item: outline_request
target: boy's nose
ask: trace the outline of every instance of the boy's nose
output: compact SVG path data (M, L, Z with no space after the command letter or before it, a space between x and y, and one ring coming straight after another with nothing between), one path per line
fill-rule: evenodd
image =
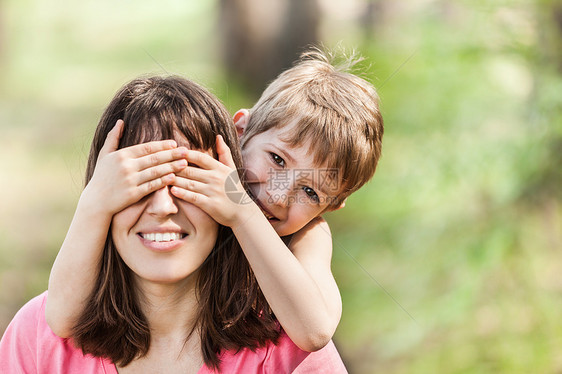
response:
M165 216L178 213L178 208L170 191L170 187L166 186L152 193L152 195L150 196L146 210L148 214L159 216Z

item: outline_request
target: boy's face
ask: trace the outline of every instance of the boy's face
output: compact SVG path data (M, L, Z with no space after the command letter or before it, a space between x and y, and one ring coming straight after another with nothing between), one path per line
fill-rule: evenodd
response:
M305 141L299 146L293 147L283 140L292 132L295 125L287 125L279 128L273 128L257 135L248 140L242 149L242 155L245 169L246 181L256 203L279 235L284 236L292 234L304 227L310 221L324 212L336 198L340 188L337 172L333 169L326 169L314 164L313 154L308 152L314 145L309 141ZM241 139L244 135L243 130L238 129L242 132Z

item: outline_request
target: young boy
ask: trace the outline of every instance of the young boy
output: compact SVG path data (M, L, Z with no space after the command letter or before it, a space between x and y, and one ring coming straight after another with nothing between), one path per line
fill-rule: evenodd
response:
M299 62L272 82L252 109L238 111L233 118L240 137L245 170L243 174L250 198L239 183L228 147L221 138L217 137L218 160L201 152L179 148L150 147L126 154L127 148L116 151L120 134L107 139L107 150L98 161L113 175L123 174L122 180L136 180L135 175L145 176L136 186L128 186L129 200L134 201L160 188L169 188L176 197L196 205L220 223L231 228L239 241L263 292L282 327L297 346L304 350L313 351L320 349L331 339L341 316L341 298L330 268L332 245L329 227L321 217L322 213L343 207L346 198L369 180L374 173L381 151L383 123L378 104L378 97L372 85L347 71L356 61L350 58L343 67L334 67L322 52L314 50L304 54ZM89 219L109 229L110 217L124 207L114 205L93 217L84 201L97 201L89 195L101 196L103 188L119 191L126 191L115 178L93 179L94 184L84 190L71 227L51 272L46 313L47 321L56 334L64 337L70 335L75 318L92 288L103 245L99 240L108 233L87 231ZM128 158L136 159L136 167L125 167ZM194 166L184 167L184 159Z

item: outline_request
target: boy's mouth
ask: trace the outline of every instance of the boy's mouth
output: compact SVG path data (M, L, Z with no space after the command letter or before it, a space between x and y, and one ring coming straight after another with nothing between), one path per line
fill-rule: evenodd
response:
M269 212L261 203L258 198L255 197L251 192L252 191L248 191L248 193L251 198L256 204L260 209L268 221L272 222L277 221L279 221L279 219Z
M258 206L266 218L271 222L275 221L279 221L279 219L272 214L267 210L266 210L260 202L260 201L256 199L255 201Z
M264 215L267 219L271 221L272 220L277 220L278 222L278 219L274 216L270 214L266 211L260 207L261 210Z

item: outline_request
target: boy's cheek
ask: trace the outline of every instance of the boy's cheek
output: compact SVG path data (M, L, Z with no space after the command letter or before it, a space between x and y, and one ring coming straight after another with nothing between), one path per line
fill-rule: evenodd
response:
M266 182L274 176L273 170L267 167L263 161L249 160L243 164L246 171L248 181L262 182Z

